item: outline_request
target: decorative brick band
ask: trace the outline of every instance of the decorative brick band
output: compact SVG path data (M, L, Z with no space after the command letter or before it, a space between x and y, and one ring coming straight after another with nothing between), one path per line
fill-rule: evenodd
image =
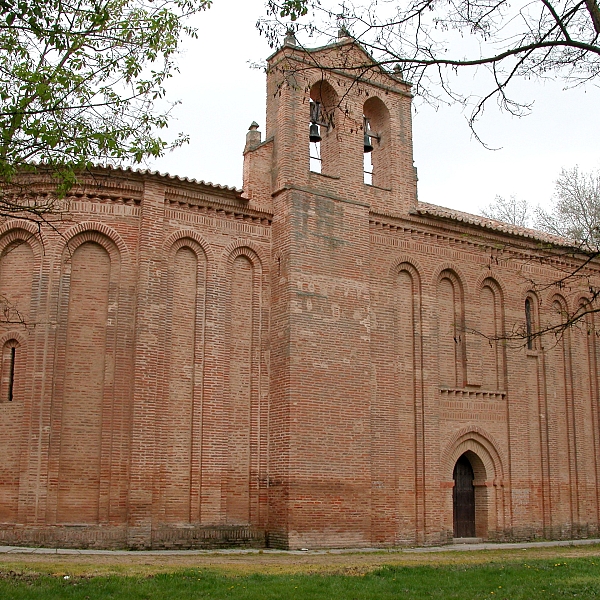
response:
M482 401L483 400L497 401L506 399L506 391L470 390L471 389L446 388L441 388L440 391L442 398L448 399L467 400L465 399Z

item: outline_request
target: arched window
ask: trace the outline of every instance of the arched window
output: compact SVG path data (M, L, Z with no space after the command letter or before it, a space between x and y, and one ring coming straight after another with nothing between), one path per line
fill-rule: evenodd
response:
M481 348L482 383L483 389L494 390L501 390L505 389L504 345L502 341L504 336L504 321L503 298L502 290L495 280L488 277L483 283L480 293L480 315L481 321L479 327L481 332L484 336L483 344Z
M390 132L390 117L388 108L380 98L372 96L363 105L364 153L364 180L366 184L382 187L390 187L390 171L391 167L390 146L391 137Z
M14 395L15 369L17 350L19 346L17 340L13 339L6 341L2 350L1 376L0 381L0 395L1 401L13 401Z
M309 141L310 172L322 173L321 144L322 137L321 134L321 130L323 126L320 122L321 110L321 106L320 102L310 100L310 118Z
M464 301L462 287L458 278L455 273L449 270L444 270L440 276L437 287L438 305L438 340L439 382L442 387L457 388L463 388L466 383L466 359Z
M527 347L529 350L533 349L533 340L532 336L533 332L532 315L531 299L526 297L525 304L526 332L527 340Z
M535 350L537 346L536 342L537 320L537 303L534 297L531 294L526 297L524 306L525 318L525 327L526 345L528 350Z
M335 122L334 118L335 110L338 105L338 95L330 84L324 80L320 80L311 87L310 94L310 118L309 131L310 141L309 154L311 171L328 175L339 175L339 156L338 143L335 131Z

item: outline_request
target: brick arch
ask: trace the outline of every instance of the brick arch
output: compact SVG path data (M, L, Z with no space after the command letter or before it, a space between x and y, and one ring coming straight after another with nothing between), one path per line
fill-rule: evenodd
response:
M27 339L22 333L15 330L11 330L3 333L0 337L0 348L7 342L13 339L17 341L21 347L27 343Z
M409 268L405 270L413 269L421 284L422 277L421 275L424 271L422 265L411 256L403 255L396 257L389 262L388 273L393 277L407 266Z
M43 239L40 240L40 234L32 223L30 228L25 226L27 224L17 221L10 221L13 225L9 227L4 226L0 227L0 256L4 253L5 249L11 244L16 241L21 241L29 245L36 261L42 257L44 244Z
M588 334L595 330L595 324L594 309L588 296L583 292L579 292L574 298L574 304L577 308L577 311L581 311L582 315L577 323L583 324Z
M60 257L66 252L72 252L80 245L86 241L94 241L104 247L108 251L112 261L115 251L121 256L125 257L129 254L129 250L123 239L115 229L103 223L89 221L80 223L71 228L64 233L61 241L57 248L57 253ZM105 243L108 241L112 242L109 244Z
M230 269L234 261L238 256L243 255L247 257L252 263L254 267L258 269L258 274L262 275L266 265L267 265L267 257L264 255L263 250L254 243L246 240L240 240L229 245L224 251L225 261L228 269Z
M391 310L392 326L386 333L387 342L386 347L392 350L395 364L403 364L403 369L394 368L390 373L395 389L403 391L394 397L408 404L413 414L412 423L414 434L414 451L415 462L413 471L415 486L415 512L417 537L421 535L427 517L425 503L426 473L424 457L425 451L425 426L423 366L423 350L422 285L420 272L413 260L409 260L405 257L397 257L389 271L389 286L392 297L390 305ZM399 452L395 461L396 474L406 471L405 456Z
M464 321L465 314L464 316L465 307L466 291L464 283L464 278L453 268L441 269L435 281L436 290L443 279L448 279L457 290L462 304L462 317Z
M309 83L309 96L313 101L317 101L321 103L328 116L333 116L333 111L337 110L340 95L333 82L326 79L321 75ZM335 128L335 123L332 124Z
M161 523L172 524L192 523L200 520L203 453L201 445L206 423L203 414L205 395L206 368L207 310L212 310L210 300L220 293L214 275L214 257L205 240L193 231L180 230L168 236L164 244L164 270L163 289L165 304L163 335L165 349L161 367L164 378L164 392L158 401L159 411L170 416L157 423L156 436L157 444L165 449L157 460L160 470L170 474L157 482L154 502L160 515ZM207 247L210 254L210 262L207 253Z
M462 388L467 384L467 343L465 291L461 280L455 269L439 269L434 288L435 299L434 306L438 307L436 320L437 338L438 376L438 382L441 387ZM451 290L446 289L445 281L449 282ZM440 310L440 306L444 306L444 310ZM444 301L451 304L444 305Z
M505 295L501 285L495 277L487 276L479 279L477 286L479 323L477 327L479 331L484 337L479 352L481 360L481 385L486 389L506 389L508 377L506 366L505 346L501 341L506 334Z
M547 334L552 341L550 348L563 344L565 349L570 348L571 344L570 332L570 327L563 327L564 317L572 315L570 307L566 297L559 293L554 293L549 295L549 301L543 315L546 321L542 324L542 328L546 327L557 327L557 330L550 330ZM560 360L566 370L569 360L565 355L561 355ZM560 307L560 313L557 313L555 306L557 303Z
M500 297L502 303L504 303L506 295L505 291L506 287L502 280L495 275L491 275L488 273L482 273L478 278L475 285L475 289L480 292L484 287L489 286L494 291L499 293Z
M336 122L341 120L345 117L339 109L339 103L340 95L330 81L322 77L310 85L309 92L309 99L320 104L320 115L317 120L320 131L321 139L319 143L320 153L320 166L317 170L322 174L334 176L339 176L342 168L340 161L340 154L341 150L339 136L335 131L340 123ZM306 124L313 121L313 117L310 113L310 102L306 102ZM310 156L308 145L306 145L306 157ZM311 166L317 168L316 163Z
M72 517L93 524L107 519L102 499L101 489L106 485L106 465L107 455L102 453L102 448L110 434L105 415L110 414L114 401L112 374L118 370L117 341L122 312L121 292L122 248L127 249L118 235L109 227L100 227L95 223L82 223L68 231L61 246L60 282L56 302L56 319L59 326L56 334L53 405L51 411L52 429L55 437L49 450L49 471L52 481L48 489L52 508L48 518L54 522L69 522ZM88 243L101 247L108 257L108 279L93 288L100 293L95 297L106 312L95 317L95 323L103 340L93 347L77 347L79 337L69 333L71 304L73 289L72 259L75 253ZM86 460L92 460L93 466L85 473L91 473L86 490L88 506L82 516L70 510L70 487L63 482L79 481L79 475L73 470L77 464L72 458L72 440L79 439L84 421L78 422L79 415L73 386L85 387L85 380L66 367L69 363L69 358L81 351L89 353L85 364L101 364L100 357L104 361L98 371L90 371L89 377L94 389L94 408L85 424L94 428L94 443L86 447ZM88 283L80 279L78 285L79 295L77 299L79 308L84 306L81 291L88 288ZM81 312L76 323L83 323ZM62 439L68 439L69 443L63 444ZM113 237L107 237L106 232L111 233Z
M549 296L549 304L550 306L557 302L566 310L570 309L569 308L569 304L565 296L561 294L557 293L554 293Z
M395 276L404 271L409 273L415 282L420 293L421 281L420 272L411 262L407 261L403 261L398 263L392 271L392 274Z
M559 304L563 313L569 314L570 307L568 302L566 298L562 294L554 293L549 295L547 308L545 312L547 317L552 321L556 318L556 313L554 308L555 304Z
M455 264L449 263L443 263L438 265L433 274L432 281L433 286L435 289L442 279L447 277L454 283L458 284L464 299L467 295L468 289L467 280L466 278L459 268L457 268Z
M264 289L266 282L263 276L265 275L263 267L264 263L260 255L251 246L244 244L240 244L233 247L226 255L226 267L227 279L230 280L233 268L234 262L238 257L243 256L249 260L255 273L256 278L255 293L259 311L262 312L263 308Z
M307 81L307 87L309 91L314 86L323 82L327 83L330 87L331 86L338 94L340 89L339 79L337 82L332 79L328 79L324 76L324 72L320 71L313 75L309 74L305 77L304 81Z
M542 305L545 307L545 314L552 310L552 307L555 301L556 302L560 303L564 310L568 310L569 304L563 294L550 290L543 296L540 293L538 296L540 299L540 313Z
M63 263L68 263L73 253L82 245L88 242L93 242L103 247L107 252L110 258L111 264L115 264L120 263L121 256L118 247L112 239L104 234L95 230L85 230L76 234L68 240L63 249L62 255Z
M376 95L370 95L363 104L363 115L369 125L370 129L380 137L378 138L371 138L371 144L374 150L371 152L372 178L372 185L385 188L390 187L390 174L392 163L392 150L391 117L389 107L383 99ZM360 133L365 134L361 127Z
M15 238L11 240L18 239L22 239L28 242L33 239L36 241L35 247L32 245L35 254L37 252L42 255L42 250L46 244L45 236L39 227L33 223L25 220L13 219L7 221L0 226L0 239L4 239L4 235L20 231L24 237L20 238Z
M480 294L486 287L492 290L493 294L497 295L497 300L499 303L500 313L500 317L502 321L502 327L504 327L504 320L505 316L504 312L505 294L503 288L495 277L488 277L481 278L481 279L477 284L477 289ZM503 334L505 332L502 331L499 333Z
M508 474L506 468L508 463L495 439L481 427L469 426L458 431L450 439L441 456L442 488L447 491L443 496L444 513L442 518L449 535L453 535L454 485L453 469L459 459L464 453L473 467L475 500L475 528L476 536L482 538L502 538L510 528L510 492L507 485Z
M519 293L520 297L520 305L523 306L526 299L529 298L533 299L537 310L539 311L542 301L539 294L533 290L528 286L522 286Z
M26 220L18 219L11 219L1 224L0 227L0 236L4 235L8 231L15 229L21 229L35 235L42 234L38 226L31 222Z
M470 451L478 456L485 470L485 481L502 483L505 476L505 468L506 460L502 455L497 443L491 435L483 429L477 426L471 426L460 430L452 436L441 455L441 461L443 477L447 480L452 480L453 469L459 457L466 452ZM479 473L475 473L476 479Z
M382 96L376 93L369 92L369 96L368 97L363 104L363 106L372 99L376 99L375 102L380 101L385 107L388 111L389 113L390 109L385 99L385 96Z
M541 321L540 316L540 312L541 301L539 295L528 287L521 289L519 304L521 313L520 318L524 325L522 330L526 341L526 346L528 350L539 350L541 345L541 340L539 336L540 326ZM527 303L528 299L530 308L530 321L528 321L527 310Z
M408 273L414 284L416 293L414 294L413 303L414 309L417 317L419 331L421 326L421 309L422 297L421 299L422 289L420 270L414 265L412 260L396 260L390 270L390 276L394 279L398 277L403 272Z
M227 499L224 506L226 523L241 524L255 523L260 511L259 504L259 478L248 474L261 473L265 467L265 456L261 449L265 429L261 429L262 415L266 413L264 390L269 386L265 379L266 369L264 358L268 341L266 337L268 313L264 306L267 282L264 271L265 259L255 245L244 241L238 241L227 248L225 256L224 322L226 339L223 381L223 388L228 399L226 420L231 424L225 434L224 448L228 448L224 455L226 469L223 483ZM236 277L235 262L240 257L250 262L250 277L234 285Z
M210 265L206 253L201 245L194 240L187 237L180 237L171 244L168 250L167 254L169 262L169 269L177 252L177 251L183 248L188 248L194 253L199 262L202 261L206 264L206 268L207 273Z
M21 321L35 323L40 305L40 299L43 293L43 279L40 275L43 267L43 258L44 252L43 241L39 238L35 225L14 220L10 222L17 227L5 229L0 239L0 261L6 258L10 261L10 248L23 250L27 248L30 253L21 266L26 271L12 272L17 279L7 286L2 292L7 298L12 295L12 300L4 304L3 308L10 310L11 316L8 320L15 316ZM15 282L22 293L18 302L15 297L13 295ZM7 283L4 279L4 269L7 263L1 263L3 285ZM17 306L20 301L25 303Z
M590 300L587 294L583 292L579 292L573 296L573 305L579 308L586 305L590 305Z
M186 229L174 232L167 237L163 246L166 252L171 253L175 245L182 241L188 240L193 242L196 246L196 250L201 249L204 253L206 259L209 265L215 265L215 260L214 253L209 243L199 234L193 230ZM183 247L184 244L180 244L177 248Z

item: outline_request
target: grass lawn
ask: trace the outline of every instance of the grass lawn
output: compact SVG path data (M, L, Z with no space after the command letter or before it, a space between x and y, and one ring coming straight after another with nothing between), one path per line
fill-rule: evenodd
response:
M502 560L495 559L479 564L455 562L450 564L386 565L347 574L320 572L307 572L276 574L261 572L234 574L212 569L189 569L140 575L121 574L101 575L57 573L50 574L30 569L8 570L0 566L0 597L4 600L39 599L49 600L62 599L85 600L109 599L146 600L234 599L312 599L361 599L493 599L528 600L554 598L600 598L600 560L598 556L576 557L559 556L554 559L516 560L512 557Z

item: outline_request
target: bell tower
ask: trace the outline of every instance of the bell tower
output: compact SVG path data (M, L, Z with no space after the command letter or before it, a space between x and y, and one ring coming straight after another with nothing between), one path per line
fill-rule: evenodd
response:
M331 192L363 202L374 212L402 216L416 206L416 179L412 153L411 86L403 80L400 69L389 72L374 64L372 59L356 41L341 30L337 43L314 49L305 49L298 46L293 35L287 35L284 46L268 58L267 81L266 141L246 145L244 188L251 200L258 201L257 186L267 196L289 185L298 185ZM269 157L269 161L257 161L256 152ZM271 190L266 191L267 180Z
M272 546L291 548L367 546L371 541L371 418L370 399L372 391L369 222L371 213L404 216L416 203L416 180L412 160L410 86L397 74L383 71L354 40L344 33L336 43L313 50L300 49L292 35L268 60L266 141L262 142L254 124L250 129L245 150L244 189L250 205L272 211L271 346L269 484L269 541Z

